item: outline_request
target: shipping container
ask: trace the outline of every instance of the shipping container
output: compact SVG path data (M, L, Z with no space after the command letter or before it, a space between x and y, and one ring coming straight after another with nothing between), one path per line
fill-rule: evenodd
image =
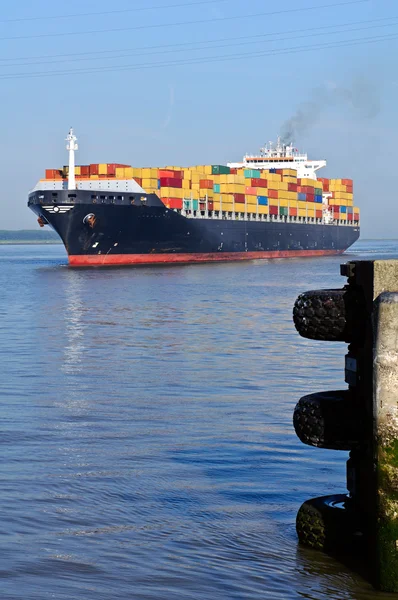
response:
M268 187L268 183L267 179L255 178L251 178L250 183L250 187L263 188L264 188Z
M160 177L160 187L182 188L183 179L172 178ZM143 181L145 180L143 177Z
M101 175L107 175L107 164L101 163L99 164L98 165L98 174Z
M167 198L162 197L162 200L165 205L171 209L182 209L183 204L183 200L179 198L175 198L165 197Z
M269 214L269 210L268 206L264 205L259 205L258 204L257 209L258 214L267 215Z
M317 203L321 203L323 202L323 198L322 195L315 195L315 202Z
M212 169L211 173L214 175L221 174L225 175L226 174L230 174L230 168L226 166L220 165L212 165Z
M316 210L316 218L321 219L323 214L323 211L321 210Z
M253 196L257 196L257 188L251 187L245 187L245 194L248 195Z
M249 179L256 178L260 178L261 176L261 172L260 170L252 169L244 169L244 177Z
M90 164L89 166L89 170L90 176L93 175L97 175L99 174L98 169L98 164Z
M218 183L214 183L213 186L213 191L216 193L220 193L220 184Z
M276 190L268 189L268 198L271 199L277 199L278 197L278 191Z
M293 216L296 217L298 213L298 209L296 208L289 208L289 216Z
M199 181L199 185L200 189L207 189L212 190L214 185L213 180L207 179L202 179Z
M293 183L288 183L288 191L295 192L297 192L297 184Z
M264 196L257 196L257 201L259 205L263 206L267 206L268 204L268 197Z

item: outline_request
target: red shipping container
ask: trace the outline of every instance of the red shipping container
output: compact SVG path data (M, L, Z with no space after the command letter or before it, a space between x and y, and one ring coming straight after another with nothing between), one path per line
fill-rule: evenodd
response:
M330 184L325 182L325 183L322 184L322 187L324 192L329 192L330 190L329 185Z
M301 178L297 178L297 185L300 186L301 186Z
M296 192L298 191L297 187L298 188L297 184L293 183L288 183L288 191Z
M182 205L183 201L182 199L174 198L162 198L163 203L168 207L172 209L182 209Z
M160 180L160 187L165 187L182 188L182 181L181 179L165 177L161 177Z
M251 180L250 187L255 187L266 188L268 187L268 183L267 180L256 178L252 178Z
M322 218L322 210L317 210L315 211L316 213L316 218Z
M236 203L245 203L245 194L237 193L235 194L234 195L234 199Z
M230 174L237 174L237 168L230 168Z
M115 176L116 172L116 164L107 164L107 172L108 176Z
M158 175L159 178L168 178L183 179L183 172L179 170L164 169L160 169Z
M80 167L81 171L81 176L86 177L88 177L90 173L90 167L87 165L85 165Z
M348 213L347 216L348 221L353 221L353 214Z
M297 216L297 208L289 208L289 216Z
M352 187L353 185L353 180L351 179L342 179L342 183L343 185L347 185Z
M359 220L359 213L355 213L354 211L354 220Z
M141 186L142 186L142 178L136 178L138 177L134 178L135 181Z
M315 202L315 195L313 194L308 193L307 192L306 197L307 202Z
M274 190L270 189L268 191L268 196L269 198L278 199L279 195L278 194L278 190Z
M89 169L90 176L91 175L98 175L98 168L99 170L98 164L90 164Z
M283 175L283 169L276 169L276 173L282 175Z
M278 215L278 207L276 206L269 206L269 214L272 215Z
M199 181L199 185L200 189L213 189L213 181L211 180L204 179Z
M208 210L212 210L214 209L214 205L213 201L210 202L209 200L208 205Z
M347 186L346 188L346 192L349 193L351 193L352 195L353 191L353 186Z

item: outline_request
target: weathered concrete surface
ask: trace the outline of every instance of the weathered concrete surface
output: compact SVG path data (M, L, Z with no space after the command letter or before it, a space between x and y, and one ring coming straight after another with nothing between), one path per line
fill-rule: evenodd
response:
M376 553L378 581L378 587L385 591L398 592L398 292L383 292L377 298L374 305L373 324L374 331L373 374L374 441L376 477L376 541ZM380 264L375 265L374 277L375 293L383 289L398 289L398 261L376 261Z
M373 299L375 299L384 292L398 292L398 260L375 260L373 263L374 274L373 279Z

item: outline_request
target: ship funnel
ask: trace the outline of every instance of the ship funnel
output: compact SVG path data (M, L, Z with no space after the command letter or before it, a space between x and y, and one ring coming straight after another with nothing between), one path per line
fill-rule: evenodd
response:
M72 190L76 189L75 172L75 151L78 150L77 138L73 132L73 128L71 127L67 136L66 141L68 142L66 147L69 152L69 158L68 181L68 189Z

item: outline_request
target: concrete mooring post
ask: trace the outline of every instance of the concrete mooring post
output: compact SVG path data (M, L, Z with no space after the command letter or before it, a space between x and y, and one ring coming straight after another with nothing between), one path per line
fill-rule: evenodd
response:
M398 592L398 260L386 261L355 261L342 265L341 272L349 280L341 290L317 290L301 294L294 305L293 316L296 327L302 336L312 339L331 341L343 341L349 344L345 365L345 380L349 388L338 391L317 393L301 398L295 409L293 421L297 435L306 444L325 448L350 451L347 467L347 493L312 499L304 503L298 512L296 524L299 541L303 544L339 555L357 553L374 585L383 591Z

